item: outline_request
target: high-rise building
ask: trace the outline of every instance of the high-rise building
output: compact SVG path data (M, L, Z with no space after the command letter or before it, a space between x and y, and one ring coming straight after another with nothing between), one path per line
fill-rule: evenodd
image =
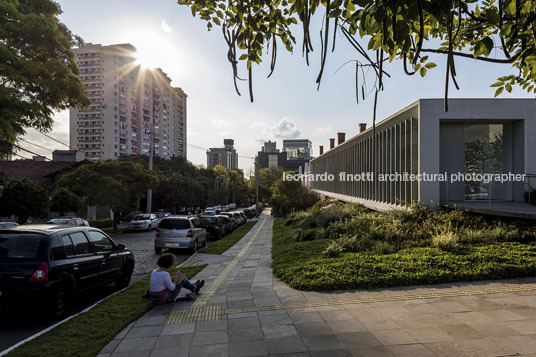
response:
M152 151L155 156L166 158L177 156L186 156L186 94L179 88L175 88L170 85L171 79L160 69L143 68L136 61L136 48L129 44L121 44L106 46L98 44L87 44L83 47L74 49L77 64L80 70L80 75L92 104L84 109L70 108L70 146L85 152L87 159L94 161L133 155L147 155Z
M238 170L238 155L234 146L234 139L224 139L224 148L210 148L207 152L207 167L209 168L213 167L217 165L221 165L229 170Z
M308 160L312 158L312 144L310 140L306 139L283 139L283 147L282 151L287 152L287 160L299 159L303 159Z

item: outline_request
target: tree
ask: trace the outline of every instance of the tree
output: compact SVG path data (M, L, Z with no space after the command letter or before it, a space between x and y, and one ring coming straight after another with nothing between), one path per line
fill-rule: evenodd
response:
M59 213L63 216L65 213L70 212L76 213L81 209L82 203L80 197L64 187L61 187L55 192L51 199L50 206L50 210Z
M78 77L79 73L71 48L76 44L81 44L81 39L75 37L64 24L60 22L58 17L61 12L59 5L51 0L1 0L0 6L0 77L0 139L13 143L17 135L24 135L24 128L31 127L41 131L46 131L52 128L53 121L52 116L54 111L78 106L82 107L91 104L86 96L84 86Z
M205 207L208 199L207 188L194 177L177 172L171 176L167 177L162 177L159 184L154 191L153 194L154 207L157 209L161 209L175 213L179 212L182 207L188 208L191 207Z
M275 67L277 55L277 43L282 42L288 51L292 51L296 35L293 26L300 22L303 36L302 51L309 65L309 54L313 50L311 31L312 18L320 9L324 9L321 32L320 70L316 82L320 85L328 52L335 50L335 41L339 33L356 51L356 59L350 62L355 64L356 100L364 90L364 77L359 73L364 69L372 69L376 76L375 87L375 109L379 93L383 88L386 73L383 66L386 61L399 60L406 74L411 75L418 73L422 76L437 65L429 60L430 54L446 56L445 77L445 100L451 81L457 88L455 58L463 57L505 65L514 69L511 73L509 69L491 86L497 88L495 95L512 90L512 86L519 85L528 92L536 92L536 42L533 37L536 32L536 0L393 0L389 1L367 0L308 0L304 1L290 0L277 1L261 0L178 0L179 4L190 6L193 16L199 15L207 24L209 30L215 25L220 26L228 47L227 57L233 69L236 91L240 94L236 82L239 77L239 63L245 64L249 79L250 98L253 102L252 85L252 65L261 62L263 50L271 45L271 73ZM491 57L493 48L499 49ZM368 42L362 45L362 39ZM444 109L448 110L447 101Z
M156 187L158 183L158 178L154 173L150 172L140 164L130 161L107 160L96 164L79 166L76 170L66 175L62 176L58 183L60 187L66 188L80 197L85 197L88 205L99 205L111 207L115 214L121 212L129 212L138 209L140 203L140 199L145 196L148 189Z
M281 177L273 186L273 194L270 201L271 205L272 205L274 214L278 216L283 216L297 210L302 210L312 206L317 200L317 196L302 185L301 181L285 181Z
M46 190L40 186L37 182L25 178L21 180L13 179L9 181L2 192L0 199L0 216L7 216L15 215L19 224L26 223L29 217L38 218L48 217L48 212L49 198Z

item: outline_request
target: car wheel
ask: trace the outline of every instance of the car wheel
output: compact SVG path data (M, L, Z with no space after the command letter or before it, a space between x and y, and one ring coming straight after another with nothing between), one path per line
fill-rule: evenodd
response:
M192 249L193 253L197 252L198 248L198 243L196 239L194 242L194 245Z
M61 316L65 314L69 305L70 299L70 295L69 290L64 287L61 287L56 290L54 295L53 298L53 311L55 316Z
M162 252L162 248L155 247L154 249L156 254L161 254Z
M131 279L133 268L131 267L126 267L125 270L119 279L115 281L115 287L118 289L122 289L128 287L129 284Z

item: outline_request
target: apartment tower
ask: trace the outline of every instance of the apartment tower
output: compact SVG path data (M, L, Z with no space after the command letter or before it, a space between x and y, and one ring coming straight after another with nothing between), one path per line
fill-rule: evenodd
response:
M85 85L92 104L84 109L70 108L70 145L74 148L85 152L87 159L95 161L135 155L148 155L151 151L156 157L167 158L178 156L186 157L186 104L187 96L182 89L170 86L171 79L160 68L154 69L144 68L136 62L136 48L129 44L121 44L106 46L98 44L88 44L74 50L82 81Z

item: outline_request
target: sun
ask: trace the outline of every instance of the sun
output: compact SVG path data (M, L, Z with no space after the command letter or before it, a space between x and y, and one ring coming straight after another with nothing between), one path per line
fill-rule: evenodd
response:
M136 56L137 57L136 62L146 68L155 68L159 67L161 68L165 65L167 52L169 51L172 46L171 42L163 36L153 31L134 31L129 34L130 42L137 49Z

